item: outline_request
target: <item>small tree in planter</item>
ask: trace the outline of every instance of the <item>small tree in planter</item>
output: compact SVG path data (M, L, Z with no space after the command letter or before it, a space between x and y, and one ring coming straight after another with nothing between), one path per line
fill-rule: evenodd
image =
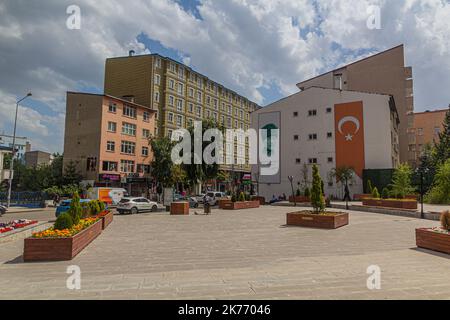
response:
M241 192L239 196L239 201L241 202L245 202L246 201L244 192Z
M322 190L321 183L322 181L319 172L318 168L315 164L313 167L313 179L312 186L311 199L311 203L313 207L315 213L318 214L324 211L325 209L325 202Z
M80 198L78 194L78 192L75 192L72 199L68 212L72 219L74 225L80 224L79 223L82 216L83 212L82 208L80 204Z
M388 199L389 197L389 190L386 186L384 189L383 187L382 193L381 195L382 199Z
M391 189L391 196L401 199L405 198L405 196L414 193L415 191L411 184L412 170L408 164L401 164L394 173L392 184L390 185Z
M367 182L367 193L372 194L373 192L373 188L371 180L369 179Z
M379 191L378 190L376 186L374 189L373 187L372 194L371 192L373 198L375 199L379 199L380 197Z

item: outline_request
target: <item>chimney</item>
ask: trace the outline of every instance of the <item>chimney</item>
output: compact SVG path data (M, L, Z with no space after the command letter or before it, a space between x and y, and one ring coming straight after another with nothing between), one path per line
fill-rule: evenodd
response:
M129 57L130 57L134 56L135 52L134 50L130 50L129 53Z

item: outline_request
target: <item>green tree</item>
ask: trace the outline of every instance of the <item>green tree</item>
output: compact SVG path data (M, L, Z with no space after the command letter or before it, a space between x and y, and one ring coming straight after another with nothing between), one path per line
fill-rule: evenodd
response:
M439 141L435 143L435 149L434 160L436 167L441 165L445 163L450 157L450 105L449 109L446 114L443 125L444 129L440 132L439 137Z
M426 202L436 204L450 204L450 158L446 162L439 167L435 176L433 186L426 196L425 199Z
M408 164L401 164L395 171L393 177L392 184L390 184L391 196L402 199L407 195L414 193L415 191L411 184L412 170Z
M373 190L373 188L371 180L369 179L367 182L367 193L372 194Z
M333 168L331 172L331 176L335 178L337 182L341 184L343 188L348 187L348 183L353 180L354 174L355 174L354 169L353 167L349 166L340 166L342 167Z
M315 213L318 214L324 211L325 209L325 201L322 190L321 185L322 179L321 179L317 165L313 165L312 186L311 199L311 203L313 207Z
M71 160L66 165L64 169L62 180L64 183L64 185L70 185L77 184L77 185L81 182L82 178L82 176L79 172L77 168L77 163Z
M149 141L153 154L153 159L151 163L152 169L152 175L155 180L162 184L163 187L173 187L173 181L172 170L174 165L171 158L171 154L174 143L170 139L166 137L161 137L155 138L151 137Z
M377 199L381 198L380 197L380 195L377 187L374 187L372 190L372 194L371 192L372 198Z
M80 204L80 198L77 192L73 195L73 196L68 212L72 219L74 225L80 224L79 223L83 213L83 209Z

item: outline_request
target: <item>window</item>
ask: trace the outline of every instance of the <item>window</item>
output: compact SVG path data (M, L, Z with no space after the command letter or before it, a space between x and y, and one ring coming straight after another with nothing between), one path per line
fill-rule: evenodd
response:
M149 154L149 148L147 147L142 147L142 156L147 157Z
M144 111L143 116L143 121L148 122L149 122L150 118L150 113L146 111Z
M294 112L293 115L294 117L298 117L298 112Z
M342 90L342 74L335 74L334 77L334 87L335 89L339 89Z
M121 144L121 153L126 154L134 155L135 153L135 149L136 145L134 142L126 141L122 141Z
M184 85L182 83L178 83L177 86L177 88L178 94L183 95L184 91Z
M197 106L197 111L196 109L197 113L196 111L198 117L201 117L202 113L202 109L201 106Z
M125 105L123 111L123 115L128 117L135 118L137 117L137 112L136 108Z
M169 88L173 90L175 89L175 84L174 80L170 79L169 80Z
M168 122L173 123L173 113L170 113L169 111L168 116Z
M159 92L155 92L154 96L154 100L155 102L159 102L160 100L160 96Z
M113 132L115 133L117 129L117 124L114 122L108 122L108 130L109 132Z
M243 112L244 111L240 110L240 119L243 119Z
M294 135L294 140L297 141L299 140L299 135Z
M109 103L109 109L108 111L112 113L116 113L117 109L117 106L115 102L114 104L111 100Z
M170 140L172 137L173 130L169 129L167 135Z
M121 172L126 173L134 173L135 169L135 162L130 160L121 160Z
M87 168L86 166L87 171L96 171L97 165L97 158L95 157L90 157L88 158L87 159Z
M172 61L170 64L170 71L174 72L175 74L176 70L176 67L174 63Z
M184 79L184 68L180 66L179 66L178 70L178 74L180 79Z
M300 158L296 158L296 164L301 164L301 159Z
M331 107L327 107L326 109L326 113L332 113L332 108Z
M183 112L183 101L178 99L177 99L176 103L177 111L179 112Z
M197 82L198 85L201 89L203 86L203 81L201 77L198 77Z
M117 167L118 163L117 162L103 161L102 168L103 171L112 171L116 172L117 171Z
M143 138L149 138L150 136L150 130L146 129L144 129L143 128L142 133Z
M193 113L194 106L193 103L189 103L188 106L188 111L191 113Z
M115 150L115 142L113 141L107 141L107 151L110 152L114 152Z
M327 134L327 138L332 138L333 136L332 132L328 132Z
M333 163L333 158L332 157L328 157L327 160L328 163Z
M206 102L208 106L209 105L211 104L211 99L208 95L206 98Z
M231 116L232 112L232 108L229 104L228 107L228 114L230 114Z
M142 164L138 164L137 167L137 172L139 173L150 174L150 170L151 166L150 165Z
M187 120L188 126L188 127L192 127L193 125L193 119L188 118L190 119Z
M317 158L309 158L308 160L309 164L317 164L318 162L317 163Z
M435 135L439 135L440 134L441 128L439 127L434 127L434 133Z
M174 97L173 96L169 96L169 106L174 106Z
M155 61L155 67L157 68L161 68L161 59L159 58L158 57Z
M211 113L210 110L207 110L206 113L206 118L210 118L211 117Z
M418 128L418 134L419 136L423 136L423 128Z
M156 85L160 85L160 82L161 78L159 74L155 74L154 79L154 81Z
M317 134L309 134L308 139L311 140L317 140Z
M308 113L309 116L316 116L317 114L317 110L313 109L315 110L309 110Z
M133 136L136 136L136 126L137 125L124 122L122 126L122 134Z
M202 94L199 90L197 93L197 101L201 103L202 101Z
M193 98L194 96L194 89L193 88L189 88L189 97Z
M181 115L176 115L176 122L177 126L181 126L180 127L182 126L183 118Z

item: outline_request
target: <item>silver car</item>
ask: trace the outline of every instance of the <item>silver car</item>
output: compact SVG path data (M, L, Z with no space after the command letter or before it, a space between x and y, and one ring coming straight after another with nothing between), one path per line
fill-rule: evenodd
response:
M117 206L117 210L120 214L127 213L136 214L145 211L149 211L156 212L158 209L157 203L142 197L129 197L121 199Z

